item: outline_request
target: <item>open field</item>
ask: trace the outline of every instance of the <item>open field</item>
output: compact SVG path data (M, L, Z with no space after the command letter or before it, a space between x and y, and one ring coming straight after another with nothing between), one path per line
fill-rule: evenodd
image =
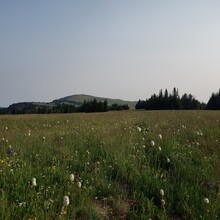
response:
M220 111L126 111L122 112L115 112L84 114L43 115L30 115L0 116L0 219L114 219L220 219ZM69 200L64 201L64 196L68 196Z

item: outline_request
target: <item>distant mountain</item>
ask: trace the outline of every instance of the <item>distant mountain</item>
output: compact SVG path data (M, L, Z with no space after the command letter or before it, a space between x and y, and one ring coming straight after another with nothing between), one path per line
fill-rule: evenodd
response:
M60 113L73 112L77 112L77 110L84 102L85 101L92 101L95 99L99 102L104 102L106 99L108 104L109 110L112 110L111 107L112 105L121 106L126 105L131 109L135 109L136 102L129 101L125 101L120 99L114 99L94 96L82 94L80 95L75 95L69 96L54 100L51 102L25 102L15 103L11 105L7 108L0 108L0 114L19 114L30 113L28 114L35 113ZM116 109L113 108L113 110L116 110Z
M53 100L52 103L57 104L75 104L73 105L78 106L82 105L85 100L87 101L91 101L95 99L98 101L104 102L104 100L107 100L108 104L108 106L111 106L113 104L123 105L127 105L131 108L129 109L134 109L137 102L135 101L126 101L119 99L115 99L100 97L88 95L82 94L77 94L75 95L67 96L59 99Z

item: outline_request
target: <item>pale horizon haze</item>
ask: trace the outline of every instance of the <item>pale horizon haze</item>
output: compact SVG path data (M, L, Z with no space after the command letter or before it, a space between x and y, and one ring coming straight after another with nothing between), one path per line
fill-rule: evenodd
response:
M154 93L158 94L160 89L172 91L174 87L178 88L180 95L184 93L192 93L199 101L207 102L213 92L218 92L220 87L220 1L214 0L207 1L203 0L103 0L38 0L34 1L24 0L0 0L0 106L5 107L14 103L26 101L35 101L48 102L66 96L77 94L83 94L134 101L148 98Z

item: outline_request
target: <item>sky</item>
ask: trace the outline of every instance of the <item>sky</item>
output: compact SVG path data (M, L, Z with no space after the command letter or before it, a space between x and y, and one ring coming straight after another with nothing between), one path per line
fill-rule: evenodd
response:
M48 102L66 96L76 94L86 94L110 98L120 98L126 100L136 100L149 98L153 93L158 94L160 89L172 91L174 87L179 88L179 94L190 93L200 101L207 102L213 92L218 92L220 84L220 1L216 0L35 0L0 0L0 106L5 107L13 103L28 101L37 101Z

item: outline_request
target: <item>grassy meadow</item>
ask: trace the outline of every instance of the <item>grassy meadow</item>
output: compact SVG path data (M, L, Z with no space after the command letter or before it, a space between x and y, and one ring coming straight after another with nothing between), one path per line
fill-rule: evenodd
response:
M25 219L29 220L58 219L185 219L220 219L220 111L126 111L122 112L115 112L82 114L38 115L0 115L0 219Z

